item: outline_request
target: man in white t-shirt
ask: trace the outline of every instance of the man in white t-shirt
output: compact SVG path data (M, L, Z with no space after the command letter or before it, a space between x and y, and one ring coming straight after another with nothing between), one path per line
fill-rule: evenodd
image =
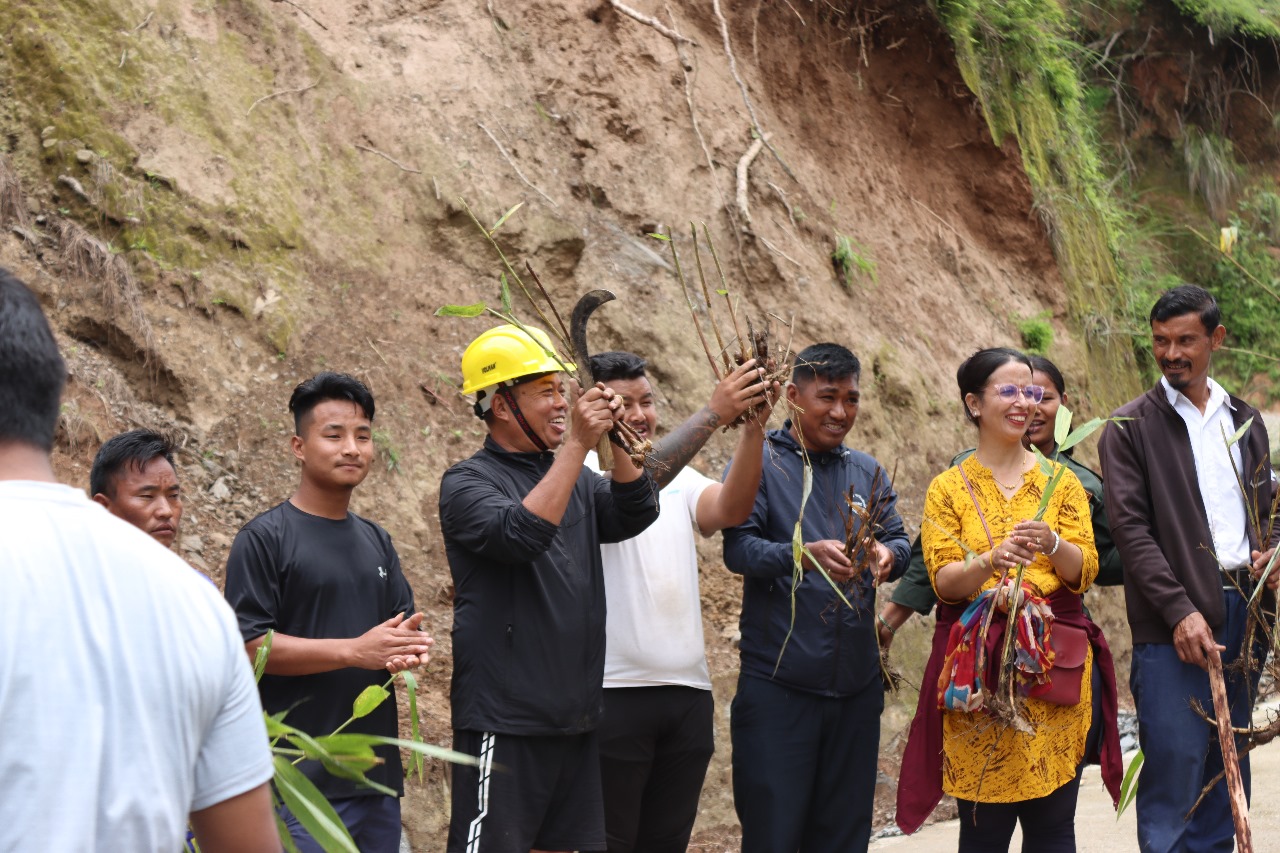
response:
M182 849L188 819L205 853L278 853L281 848L271 807L272 760L251 671L232 612L206 579L139 529L111 515L79 490L56 483L49 458L67 370L35 296L8 272L0 268L0 850L173 852Z
M770 388L752 359L719 381L707 405L657 443L652 474L660 488L661 516L633 540L601 545L607 602L604 712L599 732L608 849L613 853L624 851L683 851L687 848L707 767L714 751L711 683L705 657L694 527L704 535L744 522L751 512L760 478L764 424L779 391L777 382ZM628 352L608 352L591 357L592 377L622 395L626 422L643 437L654 438L659 416L654 393L645 372L646 361ZM749 416L740 428L734 466L723 484L685 467L717 429L729 425L755 406L763 407L758 416Z

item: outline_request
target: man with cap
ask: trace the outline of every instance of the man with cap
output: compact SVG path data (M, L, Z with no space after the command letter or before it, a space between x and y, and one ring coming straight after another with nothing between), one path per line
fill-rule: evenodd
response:
M441 526L454 584L453 667L451 695L454 748L479 758L479 767L454 768L448 851L598 851L606 849L596 728L601 715L605 636L605 592L599 544L629 539L644 530L658 515L657 489L649 476L616 445L610 480L583 467L587 453L621 416L621 404L603 383L579 392L567 384L564 371L573 368L558 357L544 331L506 325L481 333L462 354L463 393L477 395L475 410L489 431L481 450L444 473L440 493Z

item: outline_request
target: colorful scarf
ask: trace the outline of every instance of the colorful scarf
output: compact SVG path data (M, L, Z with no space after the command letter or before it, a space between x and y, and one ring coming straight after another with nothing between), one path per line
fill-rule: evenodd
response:
M992 643L1003 631L990 632L990 628L996 613L1004 609L1004 603L998 601L998 587L982 594L970 604L951 628L944 660L937 683L939 709L972 713L985 707L987 694L999 680L1000 648ZM1025 696L1034 686L1047 682L1054 658L1050 640L1054 616L1046 600L1033 594L1029 585L1023 584L1023 602L1016 617L1016 634L1012 666L1020 693Z

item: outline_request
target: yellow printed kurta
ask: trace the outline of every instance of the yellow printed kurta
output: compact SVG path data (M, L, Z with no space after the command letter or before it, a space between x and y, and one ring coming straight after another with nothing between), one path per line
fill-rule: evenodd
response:
M1001 803L1022 801L1047 795L1074 778L1083 755L1092 712L1091 688L1092 652L1091 648L1083 670L1080 704L1066 707L1028 698L1024 715L1035 731L1030 736L1003 725L985 713L943 712L944 754L943 790L948 794L971 801ZM982 554L991 549L979 514L958 470L952 467L935 478L928 489L921 535L925 562L935 589L938 569L964 559L964 550L951 537L964 543L973 553ZM996 545L1008 537L1016 523L1033 518L1049 478L1036 466L1012 499L1006 499L987 468L971 456L962 462ZM1065 540L1081 547L1084 558L1080 585L1071 591L1082 593L1096 578L1098 566L1087 493L1072 471L1067 470L1052 496L1043 520ZM1065 586L1045 555L1039 555L1024 571L1024 579L1044 597ZM996 584L1000 574L994 571L980 589L988 590ZM936 689L934 685L922 685L922 689Z

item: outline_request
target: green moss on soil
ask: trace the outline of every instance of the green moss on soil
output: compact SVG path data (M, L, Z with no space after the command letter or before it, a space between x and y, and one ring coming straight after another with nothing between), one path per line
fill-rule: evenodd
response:
M1077 68L1073 62L1063 9L1055 0L937 0L938 13L953 38L960 71L981 104L996 144L1011 136L1017 142L1039 211L1047 228L1066 283L1072 317L1086 330L1115 326L1108 308L1126 285L1118 249L1125 226L1124 215L1108 192ZM1091 393L1104 405L1124 399L1136 388L1130 348L1104 335L1089 339Z

